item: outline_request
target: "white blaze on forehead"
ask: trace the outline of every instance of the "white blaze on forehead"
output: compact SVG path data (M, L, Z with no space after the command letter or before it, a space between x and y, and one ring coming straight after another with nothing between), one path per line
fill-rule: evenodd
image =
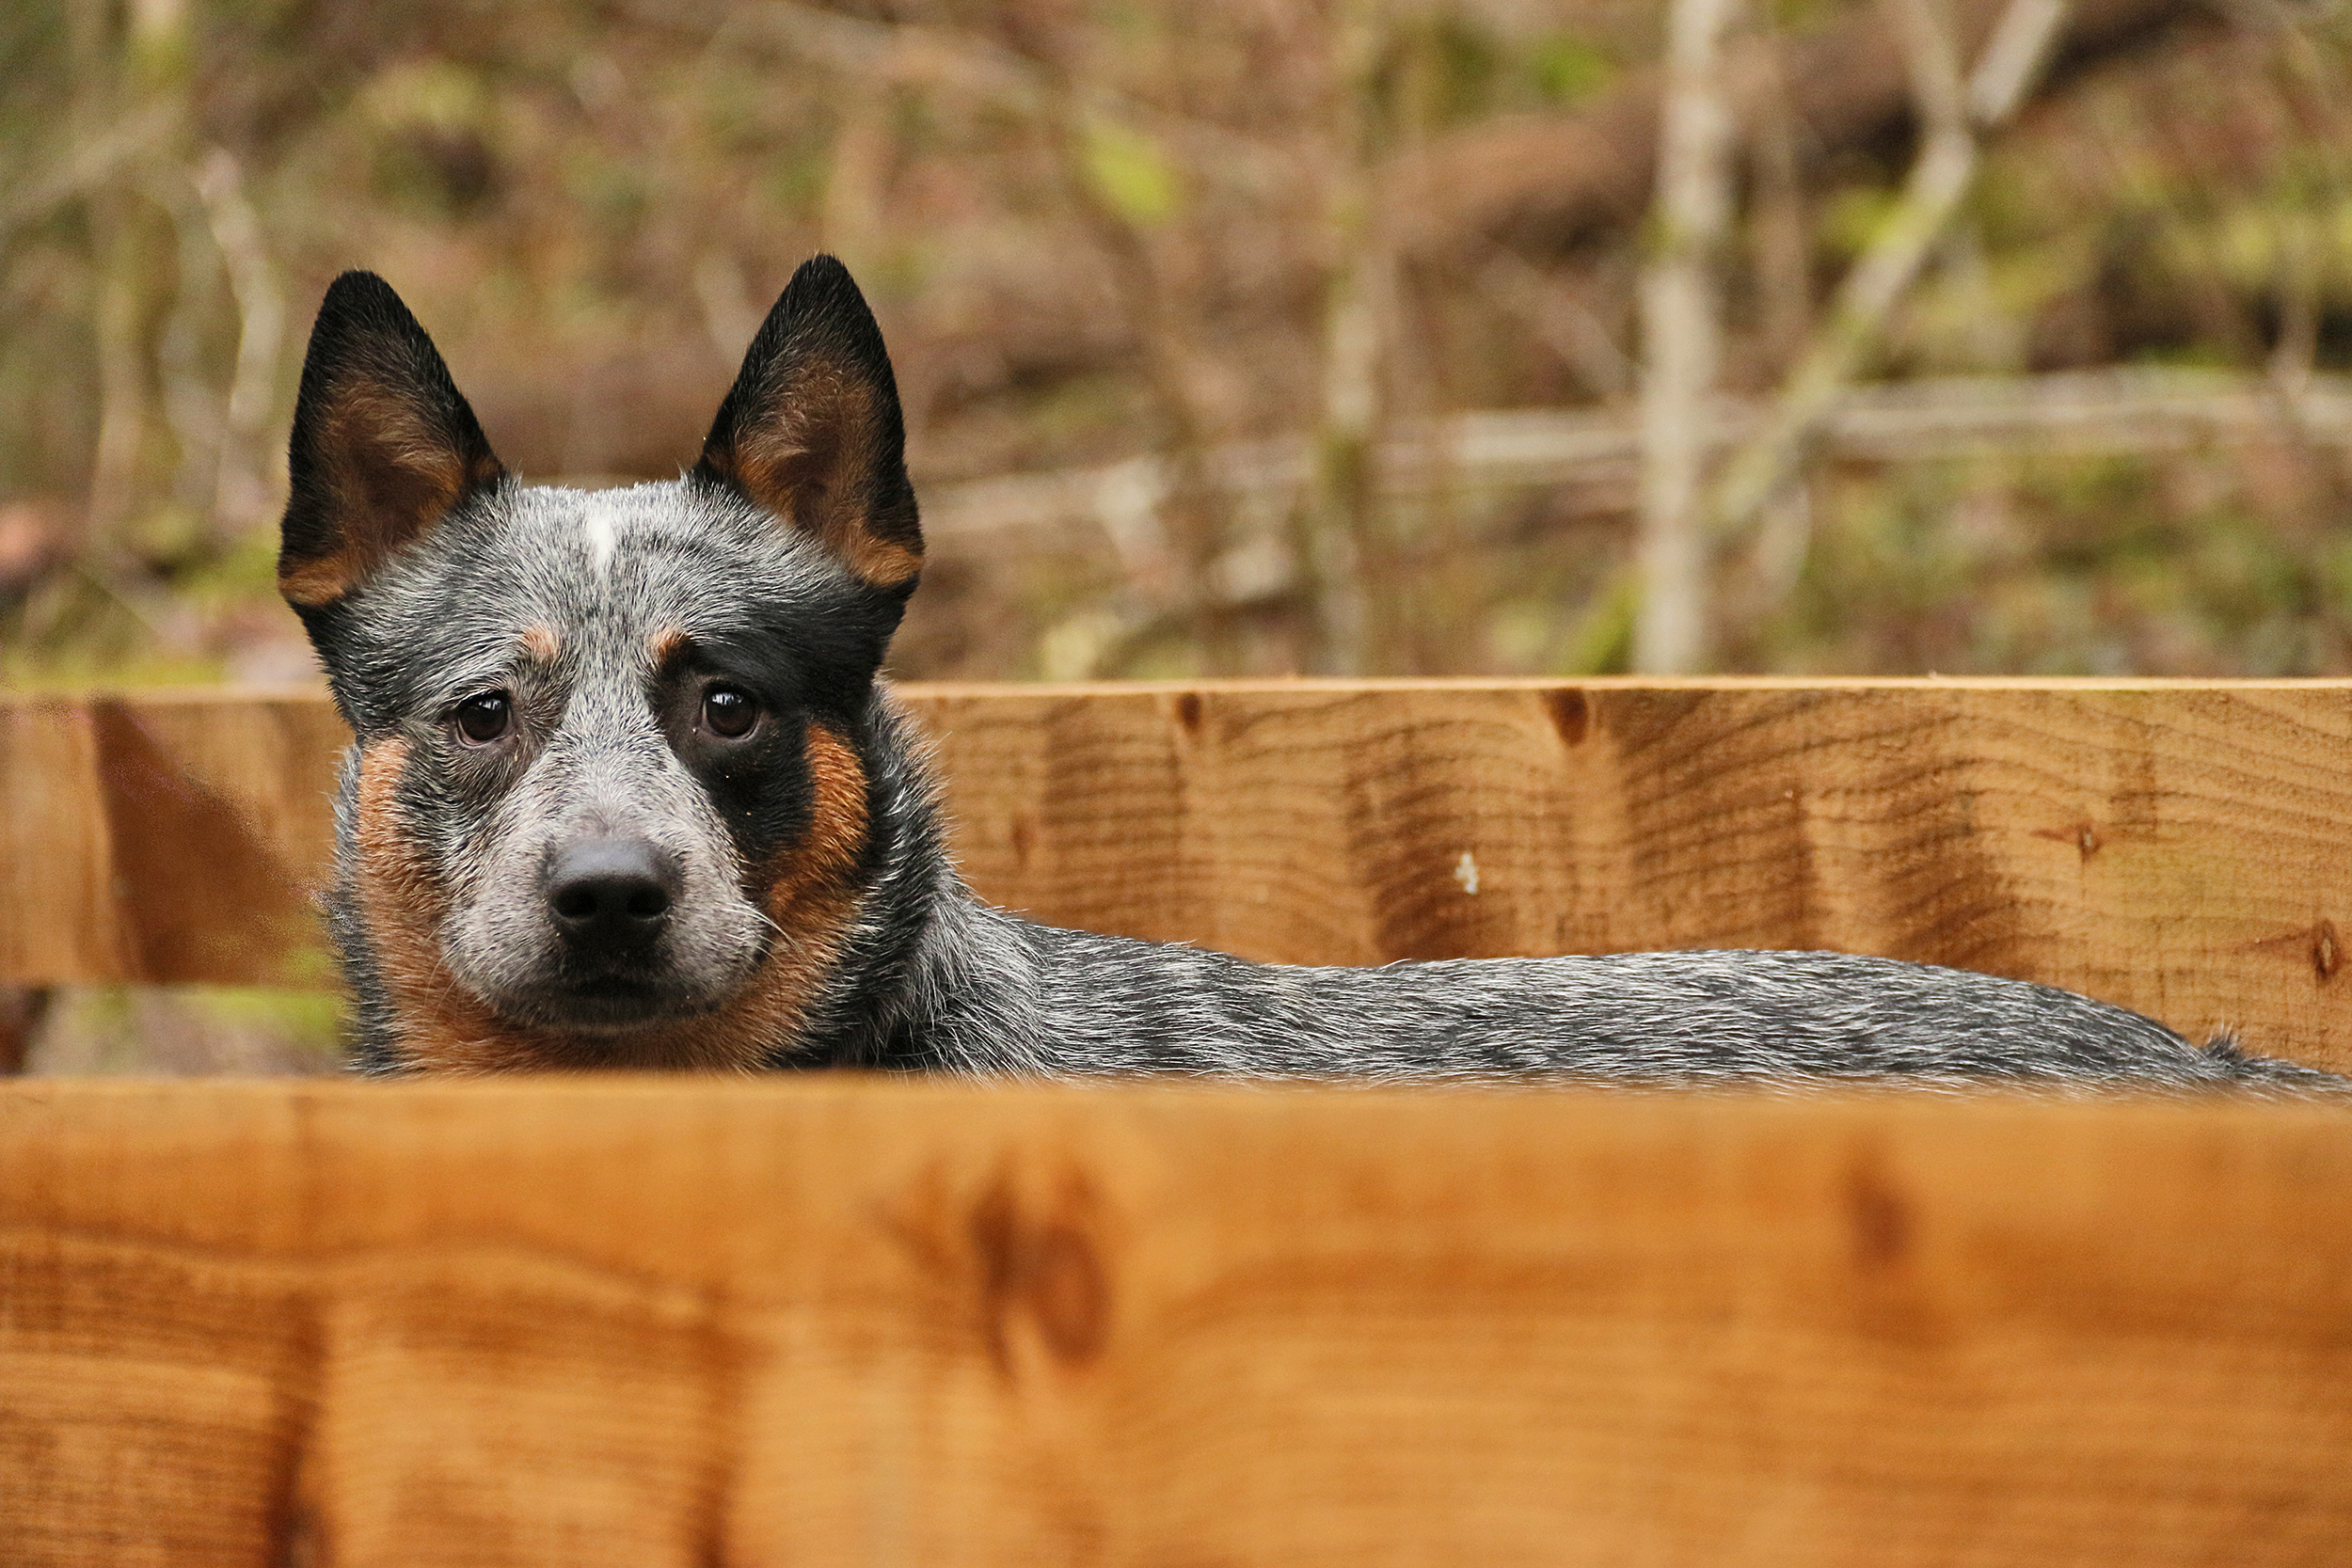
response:
M614 509L591 502L582 512L582 528L596 571L601 576L608 570L615 549L620 522Z

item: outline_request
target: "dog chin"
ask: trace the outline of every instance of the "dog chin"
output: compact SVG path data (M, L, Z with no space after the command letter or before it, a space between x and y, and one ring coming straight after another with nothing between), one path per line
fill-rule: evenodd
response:
M516 1023L545 1030L597 1037L626 1037L714 1012L723 1000L672 983L619 976L601 976L577 981L548 982L511 993L483 998L496 1011Z

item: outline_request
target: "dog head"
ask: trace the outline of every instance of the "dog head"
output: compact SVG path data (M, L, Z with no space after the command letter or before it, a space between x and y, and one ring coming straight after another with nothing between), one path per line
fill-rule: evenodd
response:
M854 913L874 841L865 743L875 674L920 570L922 545L893 376L877 325L844 267L821 257L801 267L758 331L692 471L678 481L595 493L522 486L505 473L425 332L382 280L358 272L337 279L321 308L299 388L279 567L280 589L303 620L358 742L342 805L340 921L397 1064L421 1067L753 1066L788 1038L812 1004Z

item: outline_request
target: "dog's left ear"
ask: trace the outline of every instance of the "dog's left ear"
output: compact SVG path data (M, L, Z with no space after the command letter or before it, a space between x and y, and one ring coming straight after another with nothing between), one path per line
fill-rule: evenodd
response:
M694 473L705 482L727 484L822 546L867 585L901 595L912 590L922 562L923 546L915 499L904 467L902 413L880 328L846 267L831 256L817 256L800 266L760 327L713 424Z

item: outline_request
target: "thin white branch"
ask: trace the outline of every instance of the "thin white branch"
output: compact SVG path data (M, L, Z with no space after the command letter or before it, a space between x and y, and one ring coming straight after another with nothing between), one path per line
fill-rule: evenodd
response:
M1766 426L1732 458L1712 495L1708 508L1709 532L1718 540L1743 530L1794 475L1813 436L1865 356L1878 342L1893 309L1912 285L1973 182L1979 160L1979 135L1997 128L2023 97L2026 79L2018 72L2043 58L2065 16L2064 0L2012 0L1968 86L1964 100L1979 111L1974 128L1956 122L1930 129L1895 209L1840 286L1830 319L1785 381ZM1936 71L1931 59L1922 74Z
M1639 287L1645 351L1641 398L1644 457L1637 560L1642 587L1633 657L1636 669L1655 673L1694 671L1705 657L1707 547L1702 486L1706 446L1700 421L1720 361L1720 266L1732 207L1732 121L1721 55L1738 0L1675 0L1671 10L1652 252Z
M2277 386L2267 378L2199 370L2127 368L2031 376L1963 376L1851 388L1824 419L1818 436L1820 451L1867 464L1942 461L1985 453L2112 454L2198 451L2219 444L2278 440ZM1630 411L1571 408L1475 411L1394 431L1377 467L1383 482L1402 493L1440 484L1470 494L1559 486L1623 493L1635 483L1641 453L1639 417ZM1073 530L1101 531L1123 562L1137 556L1136 517L1149 517L1167 477L1164 464L1140 456L1104 467L1004 476L925 489L925 530L934 539L1032 537L1043 542ZM1216 446L1204 454L1207 480L1254 514L1284 515L1311 481L1311 440L1295 436ZM2298 420L2319 445L2352 455L2352 378L2315 372L2295 397ZM1710 402L1700 428L1709 452L1719 452L1762 429L1771 410L1744 401Z
M1968 113L1979 128L1993 128L2006 121L2019 105L2061 34L2068 0L2016 0L2005 10L1967 86Z
M225 412L224 449L216 473L215 508L223 518L241 521L267 512L274 486L261 470L265 459L261 440L274 415L278 374L284 348L287 315L285 294L234 155L215 146L199 162L191 178L214 241L222 258L240 322L237 354Z

